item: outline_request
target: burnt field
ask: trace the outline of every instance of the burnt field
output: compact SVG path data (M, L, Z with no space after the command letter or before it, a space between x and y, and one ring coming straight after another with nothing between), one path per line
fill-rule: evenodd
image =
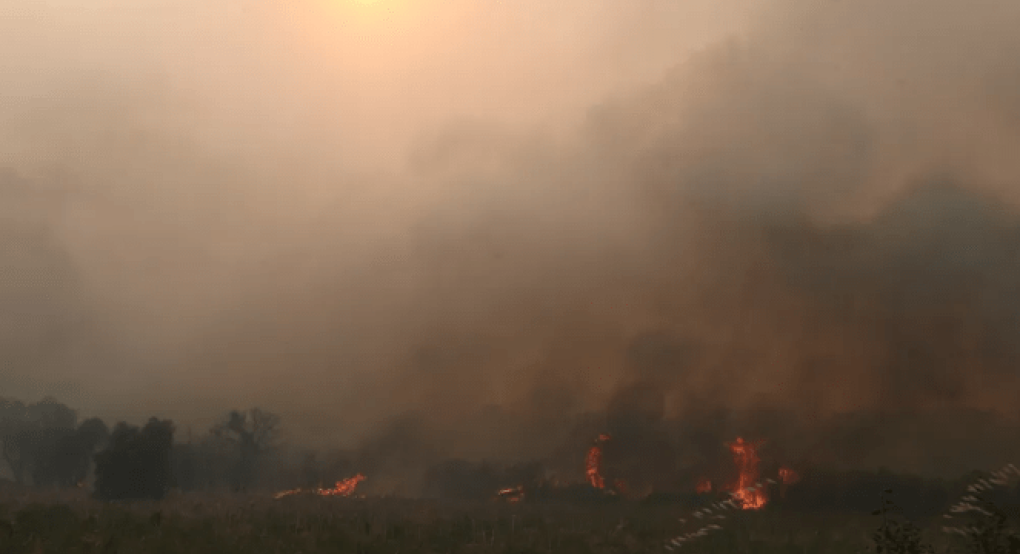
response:
M1009 552L1012 525L1020 511L1020 497L1015 478L1003 472L975 474L953 482L926 480L884 472L810 473L784 493L778 485L765 484L759 489L767 500L759 508L747 509L738 503L721 505L734 494L654 494L639 500L572 486L512 501L496 496L488 501L468 501L327 495L304 492L276 498L269 494L220 494L172 491L161 501L99 501L84 489L46 491L8 484L0 488L0 553L148 552L244 553L387 552L558 552L570 553L653 552L800 553L919 552L910 545L931 545L935 552ZM914 540L909 530L915 525L919 532Z

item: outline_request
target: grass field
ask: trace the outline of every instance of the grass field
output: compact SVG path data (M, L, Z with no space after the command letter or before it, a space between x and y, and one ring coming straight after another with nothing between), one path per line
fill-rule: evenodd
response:
M57 493L27 492L0 498L0 553L42 553L336 553L616 553L665 552L666 540L691 530L690 510L674 505L650 505L623 502L597 505L483 503L471 505L400 499L362 499L298 496L277 500L262 496L175 494L160 502L102 503L88 498L83 490ZM705 553L811 553L854 554L870 550L872 534L880 522L871 514L838 516L789 513L778 508L732 514L722 521L722 529L684 545L680 552ZM949 545L946 536L928 532L923 536L944 552ZM933 528L933 522L923 522L922 527Z

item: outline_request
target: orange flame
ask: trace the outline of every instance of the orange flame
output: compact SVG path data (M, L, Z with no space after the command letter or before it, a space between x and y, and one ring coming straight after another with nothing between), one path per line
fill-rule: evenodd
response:
M368 478L364 475L360 473L352 477L337 482L333 488L326 489L320 488L312 490L298 489L293 489L280 492L274 495L274 499L278 499L296 494L309 493L324 496L350 496L354 491L359 483Z
M330 489L320 489L317 493L324 496L348 496L353 493L359 483L365 480L367 477L360 473L352 477L337 482L334 488Z
M743 509L761 509L767 501L765 492L757 482L759 475L758 464L760 460L757 454L757 449L762 443L753 444L745 441L739 436L735 442L728 445L734 456L734 461L739 472L738 483L734 486L735 491L733 496L741 503Z
M602 451L601 444L611 438L608 434L601 434L594 445L589 450L586 459L586 473L590 484L595 488L600 489L604 489L605 485L605 481L601 473L601 467Z
M706 478L700 478L697 483L695 489L698 494L706 494L712 492L712 484L710 480Z

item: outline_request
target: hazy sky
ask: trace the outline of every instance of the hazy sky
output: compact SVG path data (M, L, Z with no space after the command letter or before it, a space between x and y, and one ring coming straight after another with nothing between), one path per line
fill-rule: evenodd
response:
M733 29L743 16L741 4L652 2L631 3L422 1L336 2L42 2L14 0L2 20L2 165L33 189L49 189L23 201L46 231L46 245L67 267L60 283L67 299L54 300L46 289L35 292L54 311L38 325L68 327L67 335L36 348L31 361L10 365L11 394L70 393L79 405L137 414L131 393L153 395L166 383L191 387L188 368L178 366L212 333L230 333L230 313L273 280L335 279L338 291L372 264L385 264L376 251L398 248L422 211L460 197L459 183L420 177L405 167L420 149L434 149L447 128L479 126L499 141L528 141L525 134L561 135L593 105L610 94L652 82L693 48ZM199 383L201 396L221 398L223 385ZM223 368L211 376L216 383L240 370ZM285 298L262 298L284 311L290 303ZM338 274L321 275L309 266L333 266ZM331 378L344 381L353 368L338 368ZM381 310L398 299L378 298ZM160 407L173 414L170 398Z
M153 414L202 425L228 408L261 405L281 413L295 435L347 442L397 414L424 409L438 422L458 422L490 403L543 419L598 408L634 383L661 383L669 414L707 404L777 404L824 412L883 406L895 398L915 407L972 406L1010 409L1018 380L1011 371L1020 297L1015 290L1020 163L1020 4L1012 0L629 0L375 0L236 1L5 0L0 25L0 393L29 400L50 393L88 414L136 420ZM634 342L650 333L697 352L680 362L660 346L648 363L633 360Z

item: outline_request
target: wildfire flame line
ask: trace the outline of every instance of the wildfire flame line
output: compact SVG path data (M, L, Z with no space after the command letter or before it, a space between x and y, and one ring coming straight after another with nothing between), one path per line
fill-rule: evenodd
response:
M757 448L764 442L749 443L738 437L736 441L727 445L734 456L734 462L738 470L738 479L733 491L729 493L727 500L716 502L709 507L696 510L692 515L699 520L707 518L716 521L725 520L727 510L756 510L762 508L767 501L764 489L765 484L775 485L781 482L784 487L797 482L800 476L790 468L781 467L778 475L780 482L771 479L759 480ZM694 531L675 537L667 541L665 548L670 551L679 548L689 541L705 536L711 532L724 529L719 523L711 522ZM696 487L697 492L706 493L711 491L711 483L703 478ZM680 524L686 524L687 520L681 517Z
M288 496L305 493L323 496L350 496L354 491L359 483L368 478L364 475L359 473L352 477L337 482L333 488L328 489L320 488L309 490L299 488L280 492L274 495L274 499L279 499Z

